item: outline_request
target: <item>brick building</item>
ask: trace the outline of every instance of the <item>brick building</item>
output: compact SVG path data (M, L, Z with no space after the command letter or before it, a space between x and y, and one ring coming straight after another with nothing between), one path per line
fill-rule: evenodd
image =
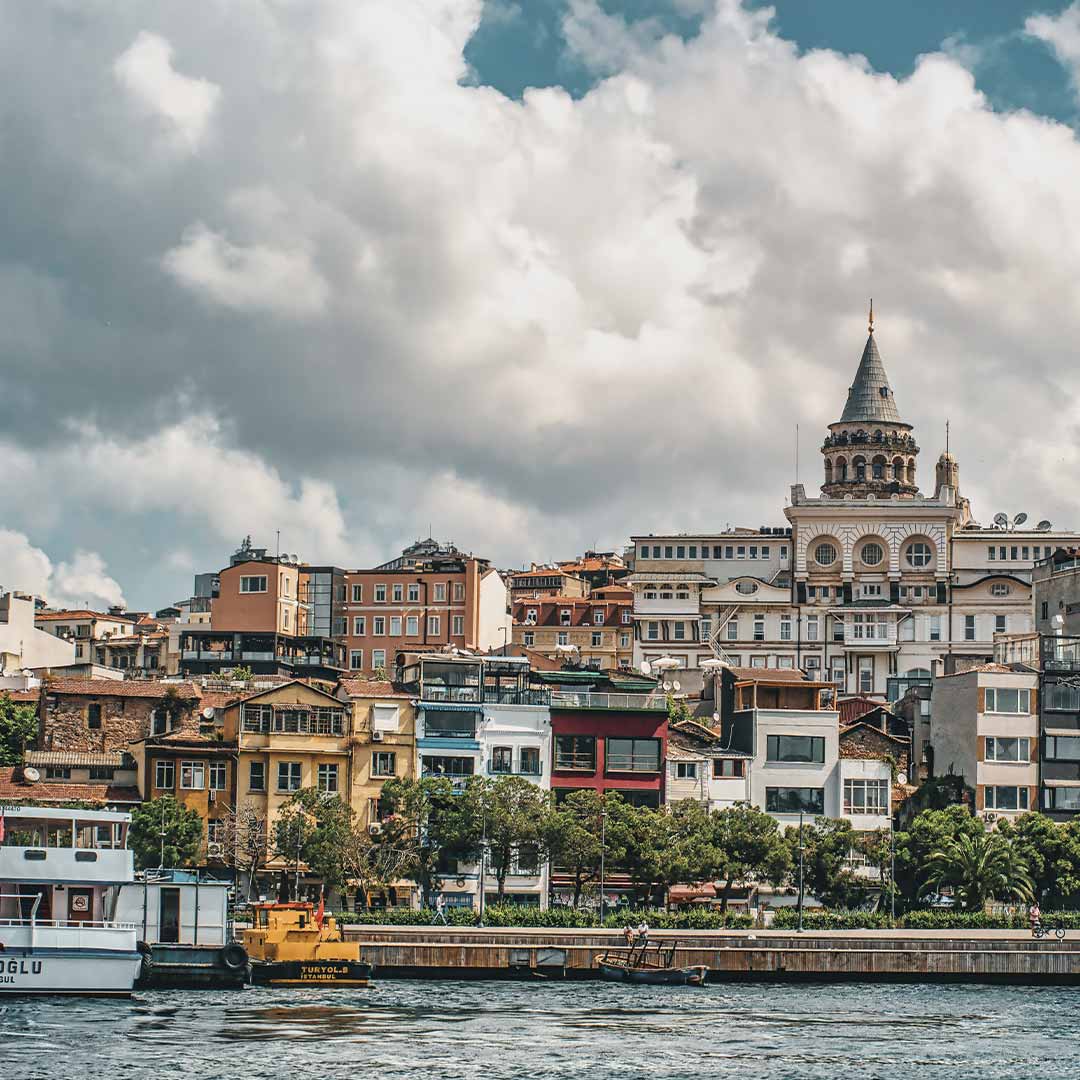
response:
M629 589L611 585L586 598L556 596L516 600L513 605L513 643L551 657L560 657L597 670L627 669L631 666L634 646L633 597Z
M154 734L163 734L181 725L199 705L200 690L190 682L167 683L157 680L117 680L73 678L53 678L42 685L40 693L38 749L95 752L126 750L133 744Z

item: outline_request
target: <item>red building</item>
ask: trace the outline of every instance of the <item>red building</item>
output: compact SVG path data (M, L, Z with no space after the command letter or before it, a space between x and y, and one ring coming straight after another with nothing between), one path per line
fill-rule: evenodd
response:
M630 803L659 807L663 802L668 729L667 703L663 694L657 694L655 682L640 676L621 676L607 672L565 670L533 673L536 678L551 687L552 768L551 785L558 798L575 789L592 788L600 792L616 792Z

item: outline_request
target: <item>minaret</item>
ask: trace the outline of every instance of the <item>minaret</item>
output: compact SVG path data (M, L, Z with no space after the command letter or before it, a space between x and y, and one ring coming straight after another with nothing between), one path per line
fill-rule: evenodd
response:
M918 492L915 475L918 447L913 439L911 426L901 420L875 339L873 305L871 300L867 341L840 420L828 426L830 433L822 447L825 463L825 481L821 489L828 498L864 498L871 495L884 499L895 494L911 496Z

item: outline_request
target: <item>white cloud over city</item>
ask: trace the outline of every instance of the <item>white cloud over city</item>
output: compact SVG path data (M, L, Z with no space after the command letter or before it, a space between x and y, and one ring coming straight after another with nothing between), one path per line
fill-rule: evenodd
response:
M908 79L874 73L861 57L800 50L731 0L682 5L707 11L700 35L687 42L608 15L595 0L573 0L563 28L567 46L603 78L578 101L557 88L529 91L520 102L475 84L462 55L481 15L480 0L330 0L302 5L236 0L200 10L167 1L148 7L88 0L76 21L62 0L1 3L16 33L0 34L0 86L10 121L0 128L6 217L0 224L0 583L68 599L164 604L182 596L192 569L217 569L244 534L317 562L369 565L430 530L507 565L621 543L632 531L781 523L799 423L803 481L818 483L820 436L840 411L863 344L867 300L874 295L880 347L904 418L917 425L925 490L950 419L963 488L984 521L1001 508L1080 527L1080 498L1065 480L1077 454L1078 396L1070 344L1080 333L1080 147L1074 130L1028 112L994 113L955 52L924 56ZM1080 55L1077 6L1018 26L1072 68Z

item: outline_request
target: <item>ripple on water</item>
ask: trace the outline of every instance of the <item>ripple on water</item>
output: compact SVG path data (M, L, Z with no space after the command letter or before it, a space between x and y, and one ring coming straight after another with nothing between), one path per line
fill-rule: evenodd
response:
M95 1075L126 1080L202 1080L228 1076L265 1080L355 1077L358 1070L371 1071L381 1080L422 1077L438 1080L499 1080L527 1076L534 1080L639 1078L674 1080L702 1076L816 1080L856 1072L862 1080L896 1076L899 1070L933 1080L969 1072L985 1080L1033 1076L1080 1077L1080 1020L1073 1018L1073 990L950 986L728 984L706 988L626 988L600 983L379 982L366 990L275 990L143 993L130 1002L71 999L12 1000L0 1005L0 1055L4 1080L44 1077L57 1080Z

